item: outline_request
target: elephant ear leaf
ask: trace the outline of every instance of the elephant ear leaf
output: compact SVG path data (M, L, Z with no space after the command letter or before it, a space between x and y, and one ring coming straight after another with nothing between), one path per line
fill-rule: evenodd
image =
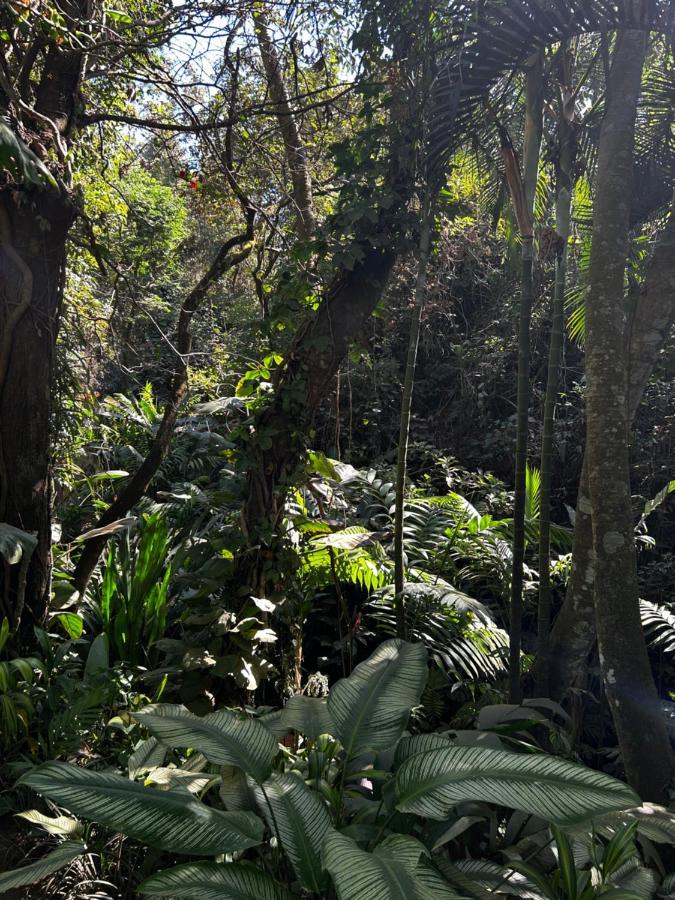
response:
M482 801L501 805L537 815L561 826L570 825L613 810L621 810L636 805L636 795L626 784L597 771L553 756L520 754L481 747L450 746L431 749L408 757L397 771L396 782L399 810L439 820L444 819L455 805L462 801Z
M40 188L57 187L56 181L46 166L20 139L14 132L5 119L0 118L0 169L4 169L13 179L22 184Z
M61 844L43 858L26 866L0 874L0 895L17 888L33 884L69 865L72 861L86 852L84 843L77 841L66 841Z
M357 666L349 677L338 681L332 689L328 699L328 712L335 723L336 733L344 748L348 759L363 750L383 750L392 747L401 736L407 724L411 709L418 704L427 678L427 654L423 645L408 643L400 640L388 640L379 646L369 658Z

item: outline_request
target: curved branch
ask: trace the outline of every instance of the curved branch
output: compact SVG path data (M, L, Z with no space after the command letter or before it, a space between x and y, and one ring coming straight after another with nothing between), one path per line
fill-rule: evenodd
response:
M229 239L223 244L208 270L184 300L179 314L175 344L177 353L176 361L169 388L169 396L159 428L141 465L105 512L101 516L94 527L99 529L125 516L132 507L136 505L146 492L169 450L177 418L188 388L188 360L192 343L190 327L193 316L211 285L227 271L242 261L251 253L253 242L254 213L251 209L248 213L245 231ZM102 534L87 540L75 568L72 580L75 588L82 594L85 590L108 540L109 534ZM239 252L233 252L239 246Z

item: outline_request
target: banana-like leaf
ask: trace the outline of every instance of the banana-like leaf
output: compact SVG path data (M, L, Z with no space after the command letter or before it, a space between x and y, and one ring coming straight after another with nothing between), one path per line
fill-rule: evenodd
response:
M18 869L0 874L0 894L16 888L36 883L47 876L63 868L79 856L86 852L86 846L81 842L68 841L61 844L41 860Z
M264 783L253 788L257 803L265 816L271 831L275 832L303 887L311 891L323 894L326 880L321 861L321 852L324 840L331 827L331 820L325 805L317 794L309 789L300 778L292 774L275 774Z
M277 742L271 733L260 722L253 719L243 719L228 710L220 710L202 717L194 715L181 705L167 704L150 705L134 715L163 745L173 748L196 748L211 762L221 766L234 765L244 770L258 781L264 780L270 772L273 760L278 750Z
M427 654L423 644L412 644L398 640L388 640L379 646L367 660L357 666L349 677L338 681L331 691L328 700L328 710L336 726L336 731L348 758L365 749L381 750L391 747L400 737L407 723L411 708L418 704L427 678Z
M209 807L186 792L164 791L143 786L115 774L96 772L59 762L50 762L38 767L20 779L20 783L61 804L74 813L104 825L153 847L178 853L212 855L246 849L262 842L264 830L262 821L250 812L223 812Z
M398 861L386 853L372 854L360 849L353 840L335 831L331 831L326 838L323 851L324 865L332 877L339 900L432 900L436 895L402 862Z
M267 874L255 866L244 863L219 864L213 863L196 863L182 865L154 874L140 884L138 889L139 893L157 896L179 897L183 900L287 900L290 896L288 892L280 886Z
M402 764L395 777L399 810L435 819L442 820L458 802L468 800L494 803L538 815L560 825L569 825L610 811L634 806L637 795L625 784L602 773L552 756L519 754L477 747L451 747L433 749L410 757Z
M336 727L328 709L326 700L301 695L295 695L289 699L282 712L280 720L285 729L298 731L310 739L315 740L322 734L335 734Z

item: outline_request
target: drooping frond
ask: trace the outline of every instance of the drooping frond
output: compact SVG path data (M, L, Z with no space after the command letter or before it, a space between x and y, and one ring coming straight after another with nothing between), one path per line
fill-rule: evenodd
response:
M436 178L442 177L447 161L461 139L468 131L482 99L503 73L524 62L533 51L582 33L590 33L632 27L667 30L671 23L673 13L667 0L661 0L647 5L646 20L638 20L635 5L611 0L515 0L506 4L497 0L475 4L457 0L452 5L449 18L453 23L439 67L433 92L428 151L430 173Z
M675 612L667 607L658 605L646 600L640 600L640 612L642 624L645 632L645 637L649 646L660 649L667 653L675 653Z

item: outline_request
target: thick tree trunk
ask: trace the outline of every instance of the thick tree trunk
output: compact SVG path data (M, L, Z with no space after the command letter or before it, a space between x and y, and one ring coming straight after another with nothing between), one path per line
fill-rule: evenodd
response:
M0 567L0 590L10 621L20 626L20 638L25 645L31 642L33 626L43 621L49 597L51 569L50 436L52 374L64 275L66 233L73 219L73 209L67 200L56 192L33 191L25 192L0 191L0 520L37 535L38 542L28 568L25 586L17 583L18 574L7 566Z
M646 34L641 31L628 31L619 36L607 87L606 109L599 142L587 318L587 453L595 561L594 600L602 674L628 780L645 800L662 800L673 771L672 753L649 662L639 615L633 516L630 492L628 364L627 327L623 285L628 243L631 181L636 110L646 49Z
M273 554L266 549L273 546L287 491L293 483L306 449L306 440L320 403L329 390L339 366L356 336L362 332L382 295L396 258L393 232L387 248L371 247L352 271L343 272L337 277L314 317L300 330L279 375L272 403L256 415L251 431L247 462L247 485L242 515L242 524L250 550L247 559L241 560L240 571L242 586L261 591L266 583L268 566L273 564Z
M596 639L593 594L594 577L592 528L587 459L584 455L575 515L572 571L563 605L552 629L550 653L550 696L558 700L585 675L587 659ZM661 350L668 338L675 318L675 198L668 222L658 241L646 272L644 282L633 305L629 360L628 413L631 425Z

